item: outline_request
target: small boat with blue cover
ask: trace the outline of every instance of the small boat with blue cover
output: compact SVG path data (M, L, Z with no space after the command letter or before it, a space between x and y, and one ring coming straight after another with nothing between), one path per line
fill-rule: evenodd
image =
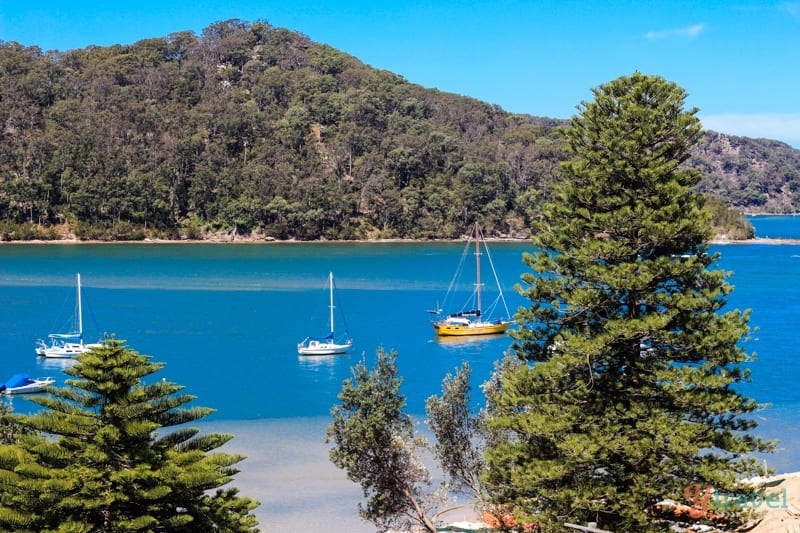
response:
M52 385L55 381L53 377L37 378L31 378L27 373L18 373L9 378L4 384L0 385L0 392L8 395L17 394L42 392L46 386Z

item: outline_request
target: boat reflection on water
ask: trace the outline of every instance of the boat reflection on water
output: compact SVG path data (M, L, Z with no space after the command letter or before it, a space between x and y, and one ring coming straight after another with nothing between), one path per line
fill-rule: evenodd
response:
M40 357L36 357L36 363L37 367L47 370L63 370L72 367L77 361L73 358L58 358Z
M339 383L343 380L341 370L342 365L351 366L354 364L348 354L341 354L337 355L328 355L316 356L298 355L298 373L303 376L304 386L311 386L322 387L334 383Z
M509 346L512 340L508 335L502 334L496 334L492 335L460 336L435 336L430 342L438 344L447 349L476 349L480 350L497 347L501 352Z
M336 360L341 355L323 355L310 357L298 355L297 359L301 367L307 368L313 370L317 370L325 368L329 368L333 366Z

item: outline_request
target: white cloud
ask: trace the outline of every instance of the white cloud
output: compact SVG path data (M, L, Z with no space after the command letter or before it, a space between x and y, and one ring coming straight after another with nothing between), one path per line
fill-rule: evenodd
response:
M661 40L673 38L696 37L705 30L705 24L696 24L688 27L656 31L650 31L645 34L645 38L651 40Z
M703 116L699 117L704 128L716 131L725 134L755 138L764 138L782 141L796 148L800 148L800 113L781 114L777 113L763 113L761 114L723 114Z

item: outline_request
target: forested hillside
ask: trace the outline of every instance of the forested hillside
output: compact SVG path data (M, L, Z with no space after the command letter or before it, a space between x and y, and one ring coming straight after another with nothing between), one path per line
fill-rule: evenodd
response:
M728 205L748 212L759 213L794 213L800 211L800 151L782 142L766 139L754 139L725 135L714 132L707 132L705 138L688 162L690 166L700 169L704 177L698 190L725 200Z
M386 71L375 70L349 55L268 23L231 20L211 25L199 35L186 31L129 45L49 52L0 41L0 239L56 238L68 232L82 239L197 238L212 235L256 235L263 238L290 239L450 238L461 235L475 219L481 220L488 234L525 235L543 200L547 198L564 152L559 120L513 114L478 100L424 88ZM799 152L775 142L745 140L711 133L702 149L690 163L706 173L701 189L743 209L798 210Z

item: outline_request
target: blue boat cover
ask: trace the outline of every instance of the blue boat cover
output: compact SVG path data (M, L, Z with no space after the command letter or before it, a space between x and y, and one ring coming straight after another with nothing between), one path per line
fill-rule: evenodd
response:
M33 382L29 375L24 373L19 373L14 375L10 378L4 384L6 388L11 388L23 386Z

